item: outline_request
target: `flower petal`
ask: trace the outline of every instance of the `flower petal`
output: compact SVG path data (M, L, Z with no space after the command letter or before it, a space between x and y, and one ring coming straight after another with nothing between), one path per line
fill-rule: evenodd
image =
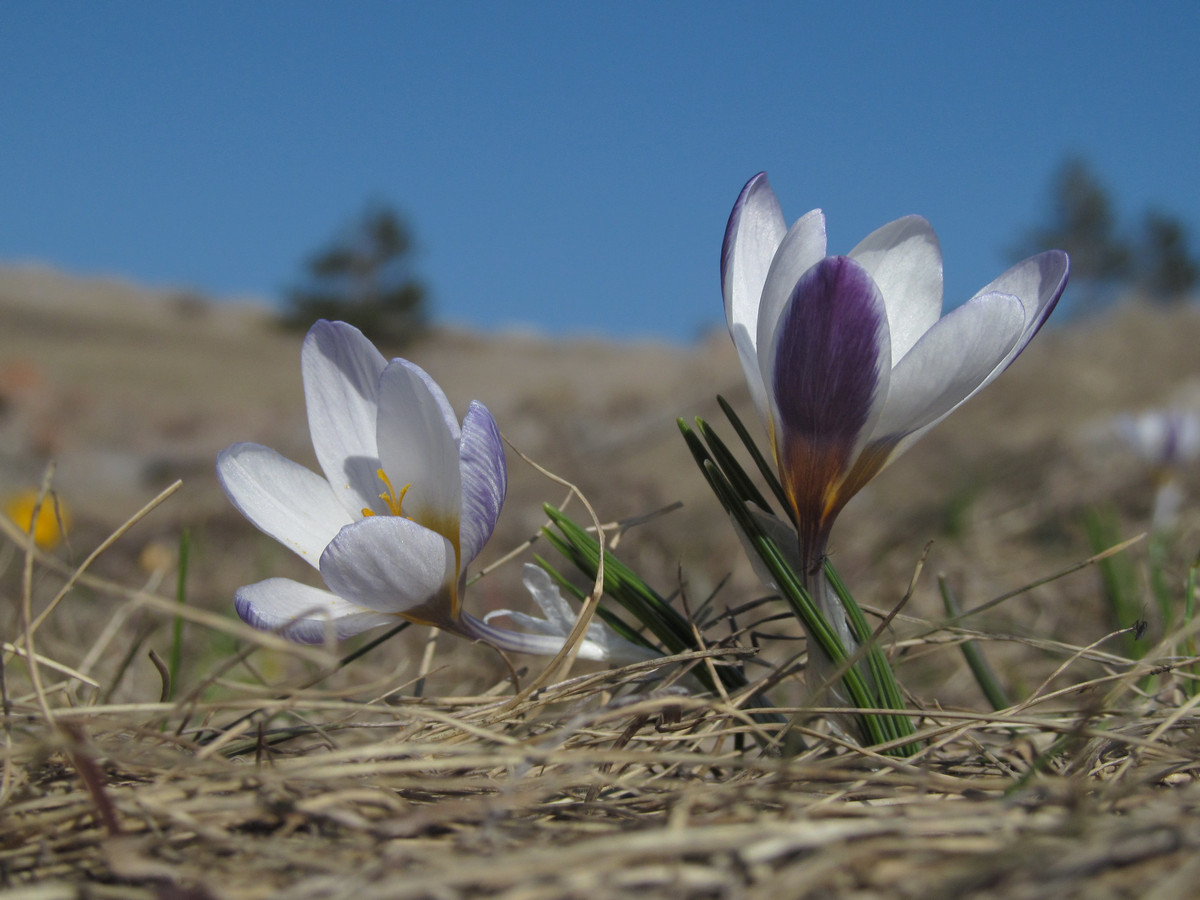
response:
M302 350L302 368L309 426L317 459L334 490L352 516L357 516L361 509L371 507L379 491L376 471L379 467L376 433L379 377L387 362L358 329L345 323L321 320L314 324L306 336Z
M986 384L999 363L1006 358L1021 336L1025 323L1023 306L1016 297L995 293L977 297L944 316L916 343L906 357L893 369L886 403L874 430L876 438L886 441L901 441L891 455L897 455Z
M577 621L577 613L562 596L548 574L535 564L525 564L523 582L546 618L540 618L509 610L499 610L489 613L482 621L464 613L463 620L467 632L502 649L551 656L561 650ZM659 657L659 653L623 639L598 617L588 624L585 638L579 643L578 658L622 665ZM504 615L533 632L515 632L490 625L490 619Z
M461 516L459 529L460 569L464 569L478 554L492 534L506 496L507 482L505 453L498 428L493 417L483 404L472 401L462 425L459 453L461 474Z
M455 549L445 537L408 519L395 516L372 516L345 527L325 550L320 561L320 570L326 585L338 595L360 606L383 613L394 613L439 626L452 621L455 616L457 569Z
M379 408L377 436L381 465L397 491L410 486L403 503L404 515L457 541L461 506L461 485L458 448L459 426L447 412L449 405L442 392L423 370L406 360L398 359L388 364L379 379ZM378 512L387 512L377 498L372 507Z
M802 530L801 543L807 547L840 508L834 492L857 450L865 441L887 395L890 366L890 345L884 299L865 270L846 256L825 258L801 277L781 317L762 373L771 395L776 459Z
M766 416L765 389L762 384L756 349L759 306L770 265L787 229L779 203L764 173L759 173L746 184L738 198L730 215L724 237L721 260L721 280L728 328L740 357L754 401L762 414Z
M890 335L892 364L896 365L923 334L940 319L943 300L943 278L942 257L939 242L930 224L921 216L907 216L876 229L847 254L866 269L883 295L887 310Z
M316 568L321 554L342 527L350 523L352 519L327 481L308 469L284 457L272 449L254 443L237 443L218 454L217 477L230 502L257 528L294 551Z
M1068 254L1058 250L1051 250L1026 259L1013 266L976 294L1003 293L1019 298L1025 309L1025 328L1020 339L999 364L993 378L1006 368L1024 349L1040 329L1056 305L1066 286L1070 268Z
M791 227L777 250L766 279L759 308L755 343L761 366L763 357L769 350L783 311L793 296L800 278L825 257L826 247L825 219L820 209L808 212ZM767 383L768 394L771 388Z
M235 607L239 616L248 624L261 630L275 631L287 639L303 643L322 643L328 635L340 640L378 626L396 623L395 617L359 607L329 592L284 578L273 578L242 587L235 594Z

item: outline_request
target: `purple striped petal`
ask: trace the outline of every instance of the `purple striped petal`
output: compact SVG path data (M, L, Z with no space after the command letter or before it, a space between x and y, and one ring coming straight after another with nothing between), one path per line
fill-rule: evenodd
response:
M802 545L811 547L848 497L838 497L837 486L876 419L886 395L890 366L890 341L883 297L865 269L846 257L828 257L802 275L782 313L763 375L772 395L777 462L797 516Z
M502 440L495 420L483 404L473 400L462 424L459 452L462 483L462 504L459 534L460 560L459 567L461 572L476 557L492 534L506 495L507 485L506 463Z
M246 623L260 630L274 631L292 641L312 644L323 643L327 636L340 640L378 626L395 623L393 616L359 607L329 592L284 578L272 578L237 589L234 602L237 613Z

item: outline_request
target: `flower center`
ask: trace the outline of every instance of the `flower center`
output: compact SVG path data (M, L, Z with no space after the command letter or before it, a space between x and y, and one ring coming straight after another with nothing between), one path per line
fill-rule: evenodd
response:
M391 515L403 517L401 506L403 499L412 484L406 484L397 492L388 476L383 469L379 468L376 472L377 476L387 489L377 496L384 501ZM364 517L376 515L374 511L364 507L361 511Z

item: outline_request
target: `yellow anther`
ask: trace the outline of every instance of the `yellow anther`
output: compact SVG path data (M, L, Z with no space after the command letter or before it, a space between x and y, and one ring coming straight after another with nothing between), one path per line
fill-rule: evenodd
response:
M410 488L412 484L407 484L397 493L386 473L381 467L377 472L377 476L388 489L379 495L393 515L398 516L402 515L401 507L404 496Z

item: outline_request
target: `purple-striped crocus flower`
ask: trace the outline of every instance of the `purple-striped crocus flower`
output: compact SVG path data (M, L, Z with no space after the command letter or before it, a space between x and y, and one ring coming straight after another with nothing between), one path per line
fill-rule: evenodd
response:
M401 358L387 361L355 327L339 322L318 321L308 332L302 347L302 367L309 428L322 476L257 443L236 443L219 454L216 473L228 498L251 523L317 568L328 590L278 577L239 588L234 603L241 618L255 627L274 630L297 642L321 642L328 634L341 639L401 619L432 626L518 652L553 654L562 648L565 636L513 632L487 624L461 610L466 570L492 534L507 491L505 457L497 425L484 405L472 401L461 426L441 388L418 366Z
M1067 254L1050 250L1015 265L961 306L942 316L942 261L937 238L927 221L914 215L902 218L874 231L845 256L826 256L825 216L814 209L789 228L764 172L749 180L733 208L725 234L721 270L727 322L756 405L764 421L776 464L797 526L802 577L846 642L849 635L836 600L829 597L822 570L830 529L847 501L897 456L1000 373L1016 358L1044 323L1065 287L1069 266Z

